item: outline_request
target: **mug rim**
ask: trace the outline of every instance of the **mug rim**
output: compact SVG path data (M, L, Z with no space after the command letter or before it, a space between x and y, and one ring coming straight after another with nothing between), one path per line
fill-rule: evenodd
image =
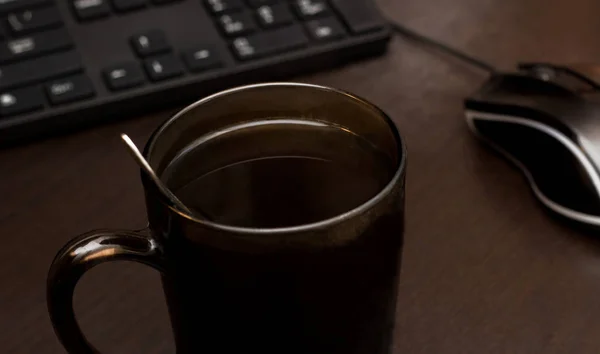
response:
M268 228L259 228L234 226L197 218L184 212L165 202L164 197L158 192L158 199L173 212L186 219L213 229L230 233L253 235L278 235L307 232L329 228L366 212L387 196L392 190L405 173L406 165L406 146L397 126L389 116L381 109L367 100L343 90L320 85L295 82L271 82L239 86L218 92L193 102L176 113L157 128L148 139L143 151L143 155L147 160L162 132L172 123L192 110L208 102L244 91L267 87L301 87L326 91L339 95L346 96L373 110L382 117L395 138L397 151L400 157L394 174L387 184L374 195L366 201L353 208L335 216L315 222L292 226ZM147 180L146 174L140 169L142 179Z

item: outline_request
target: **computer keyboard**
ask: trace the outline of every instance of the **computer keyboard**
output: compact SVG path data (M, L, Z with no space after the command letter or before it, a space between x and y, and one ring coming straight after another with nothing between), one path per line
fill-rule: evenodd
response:
M332 67L357 59L384 53L390 36L389 28L371 0L0 0L0 144L17 142L44 135L151 111L169 104L186 102L216 91L241 84L289 78L294 75Z

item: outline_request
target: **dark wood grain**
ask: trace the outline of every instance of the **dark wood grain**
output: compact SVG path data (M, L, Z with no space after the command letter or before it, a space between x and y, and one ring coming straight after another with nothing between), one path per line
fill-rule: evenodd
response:
M600 242L592 235L573 230L549 217L534 200L524 179L513 167L477 142L468 132L462 117L462 100L484 80L486 75L454 59L397 37L385 57L306 77L297 80L343 88L368 98L388 112L399 126L409 146L406 243L399 296L394 353L430 353L595 354L600 350ZM118 139L119 132L126 132L140 144L171 112L164 112L0 151L0 353L64 353L52 331L45 305L45 275L55 252L70 238L89 229L104 227L139 228L145 225L142 191L137 170ZM600 60L600 2L593 0L428 0L379 0L386 14L417 30L464 49L507 70L520 60L564 62L596 62ZM172 339L158 274L138 264L111 264L97 268L84 278L76 293L76 311L85 333L104 353L174 353Z

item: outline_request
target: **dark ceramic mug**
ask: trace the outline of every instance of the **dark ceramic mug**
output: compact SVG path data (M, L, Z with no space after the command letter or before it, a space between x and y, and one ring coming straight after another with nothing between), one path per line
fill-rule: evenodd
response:
M178 210L157 189L143 172L141 177L145 190L149 232L117 231L94 231L72 239L56 256L50 270L47 284L48 308L57 335L69 353L97 353L81 332L74 316L72 300L74 288L82 275L95 265L114 260L128 260L148 264L160 271L178 353L226 353L379 354L390 353L403 237L404 213L405 149L396 127L380 109L356 96L330 88L296 83L273 83L241 87L219 93L197 102L171 118L154 133L145 147L144 155L159 176L187 206L202 212L208 218L198 218Z

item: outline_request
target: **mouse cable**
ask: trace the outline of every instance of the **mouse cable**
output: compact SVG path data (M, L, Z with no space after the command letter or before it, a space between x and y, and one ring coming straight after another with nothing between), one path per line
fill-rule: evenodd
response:
M445 44L420 34L398 23L392 21L388 21L392 29L397 33L411 39L425 44L440 50L474 66L493 74L497 72L495 67L479 59L451 47Z

